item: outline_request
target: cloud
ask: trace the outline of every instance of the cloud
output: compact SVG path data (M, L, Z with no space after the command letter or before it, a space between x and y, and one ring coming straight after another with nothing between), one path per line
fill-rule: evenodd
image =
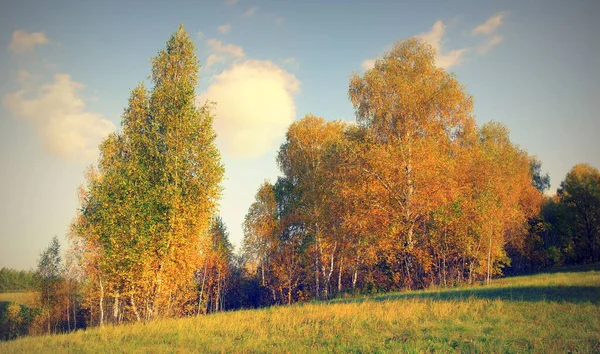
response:
M228 154L235 157L257 157L277 147L283 137L288 127L295 120L295 106L293 94L299 91L300 82L295 76L279 67L270 61L248 60L235 64L229 69L214 77L213 84L198 96L198 103L203 104L207 99L217 102L215 125L218 136L217 141L221 148Z
M472 32L473 35L489 35L495 32L498 27L502 25L507 12L502 12L493 16L487 20L482 24L473 29Z
M442 68L447 69L453 66L460 64L463 56L468 50L468 48L455 49L444 53L442 49L446 26L441 19L435 22L430 31L417 35L416 37L421 39L432 46L436 51L436 64Z
M205 35L204 34L202 31L199 31L197 34L197 38L199 39L203 39Z
M249 17L253 16L256 12L257 11L257 7L252 7L244 12L243 16L245 17Z
M228 6L232 6L238 3L238 0L226 0L225 3Z
M26 84L26 83L31 76L32 75L28 72L24 70L19 70L17 76L17 82L22 85Z
M367 59L363 61L362 64L361 64L364 70L369 70L373 68L375 64L375 59Z
M279 25L282 24L284 24L282 23L286 20L282 17L278 17L275 19L275 23Z
M486 53L492 48L497 45L501 43L503 39L500 35L496 35L492 37L486 42L486 43L476 49L479 54L484 54Z
M230 44L224 45L222 41L215 39L207 39L206 42L208 49L209 55L206 61L206 67L209 68L215 64L226 61L232 59L242 58L245 57L245 53L242 47Z
M225 25L218 26L218 30L221 34L225 34L229 33L231 29L231 25L229 24L223 24Z
M243 48L239 46L229 44L224 46L222 41L214 39L209 39L206 41L210 51L216 52L223 53L237 57L244 57L245 55Z
M477 48L477 52L480 54L485 54L495 46L501 43L503 39L500 35L493 35L496 31L503 23L505 17L507 13L506 12L502 12L493 16L487 20L482 24L474 28L471 33L474 35L483 36L487 36L488 38L486 42L482 45Z
M298 60L296 58L292 57L288 57L288 58L283 59L283 66L292 71L296 71L300 68L300 64Z
M77 91L82 88L83 84L72 81L69 74L56 74L52 83L44 85L33 92L34 98L25 98L33 93L24 89L4 95L4 104L13 114L26 120L34 125L46 148L53 154L66 159L84 162L93 161L97 156L98 146L102 139L115 130L115 125L100 114L86 110L84 101L79 95Z
M41 45L49 43L49 41L44 33L45 32L39 32L29 33L22 30L17 30L13 32L12 37L11 43L9 44L9 48L13 53L20 54L33 51L34 47L37 45Z

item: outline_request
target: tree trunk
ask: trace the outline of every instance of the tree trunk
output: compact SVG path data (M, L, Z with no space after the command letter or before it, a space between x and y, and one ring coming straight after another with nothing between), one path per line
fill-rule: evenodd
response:
M319 273L319 267L318 262L319 258L318 245L318 225L317 223L316 228L314 247L314 255L315 283L315 298L318 298L320 295Z
M102 327L104 324L104 309L103 305L104 297L104 289L101 277L99 277L100 295L99 303L100 319L100 326Z
M339 270L338 277L338 288L337 290L338 294L341 293L342 287L342 281L343 263L344 258L343 256L343 252L340 252Z
M119 311L119 295L118 292L115 296L114 300L113 311L113 321L114 323L118 323Z
M140 322L140 316L139 314L135 303L133 291L130 296L130 299L132 307L134 314L136 317L137 322Z
M216 302L215 307L215 312L218 312L220 303L219 302L220 298L221 284L221 271L220 267L218 271L217 286Z
M489 242L488 254L487 275L487 285L490 285L491 271L491 256L492 238L490 233Z
M199 315L200 310L203 297L204 288L207 275L207 270L208 272L207 266L208 268L208 263L206 263L205 268L203 273L203 277L200 294L199 296L198 305L197 315Z
M322 268L324 278L323 291L323 296L325 299L329 298L329 292L331 276L332 276L334 268L334 262L335 252L337 248L337 242L335 242L331 255L329 263L329 269L326 269L325 263Z

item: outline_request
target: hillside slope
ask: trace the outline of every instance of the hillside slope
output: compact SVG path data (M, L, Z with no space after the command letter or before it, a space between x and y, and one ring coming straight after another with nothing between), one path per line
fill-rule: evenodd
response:
M487 286L384 294L377 296L341 299L278 307L222 313L195 318L160 321L148 324L136 324L92 329L71 334L24 338L0 344L0 352L205 352L304 352L308 351L365 352L383 351L398 352L474 352L600 352L600 273L596 266L594 270L558 273L500 279Z

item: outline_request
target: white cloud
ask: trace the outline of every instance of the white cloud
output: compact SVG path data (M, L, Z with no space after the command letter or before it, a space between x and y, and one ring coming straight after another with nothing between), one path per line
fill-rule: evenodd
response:
M484 54L486 53L492 48L497 45L501 43L503 39L500 35L496 35L492 37L486 42L486 43L476 49L479 54Z
M468 50L467 48L455 49L447 52L443 52L442 47L446 27L442 20L437 20L434 24L429 32L419 34L416 37L421 39L432 46L436 51L436 64L441 67L447 69L453 66L460 64L463 56Z
M487 20L482 24L476 27L472 31L472 35L486 36L488 37L487 41L476 49L479 54L485 54L492 48L497 45L501 43L503 39L500 35L494 35L497 29L503 24L506 12L502 12L493 16Z
M208 49L209 55L206 61L206 67L209 68L215 64L233 59L241 58L245 57L245 53L242 47L230 44L224 45L222 41L215 39L207 39L206 42Z
M9 44L9 48L13 53L21 54L32 51L36 45L41 45L49 43L49 41L46 36L44 32L37 32L29 33L22 30L17 30L13 32L12 37L11 43Z
M363 61L362 64L361 64L364 70L369 70L373 68L375 64L375 59L367 59Z
M286 20L282 17L278 17L275 19L275 23L279 25L282 24L284 24L282 23Z
M84 101L79 95L77 91L82 88L83 84L72 81L69 74L56 74L52 83L44 85L33 92L22 90L4 95L4 105L15 115L25 119L34 125L46 148L55 155L72 160L90 162L97 156L98 146L102 139L115 130L115 125L100 114L86 110ZM34 93L35 98L25 98Z
M218 26L218 30L221 34L225 34L229 33L231 29L231 25L229 24L223 24L225 25Z
M228 6L232 6L236 4L237 4L238 0L226 0L225 3Z
M243 15L244 17L248 17L252 16L256 13L257 9L257 7L253 7L245 11Z
M224 53L236 57L244 57L245 55L243 48L240 46L232 45L230 44L224 45L222 41L214 39L208 39L206 42L210 50L215 52Z
M299 90L300 82L296 77L269 61L249 60L235 64L231 68L214 77L214 83L198 97L198 103L203 104L207 99L217 102L215 126L218 135L217 142L226 153L234 157L258 157L275 148L284 136L288 126L295 120L295 106L293 94Z
M502 12L493 16L487 20L482 24L473 29L472 32L473 35L489 35L495 32L498 27L502 25L507 12Z

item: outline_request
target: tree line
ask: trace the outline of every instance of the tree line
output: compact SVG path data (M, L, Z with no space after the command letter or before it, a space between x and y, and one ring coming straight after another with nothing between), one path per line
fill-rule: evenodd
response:
M15 292L31 290L36 288L36 272L32 270L27 271L23 270L17 270L9 268L3 267L0 270L0 293L11 292Z
M151 88L141 83L132 92L122 117L122 130L107 137L100 146L99 162L86 171L86 183L79 189L80 205L69 232L69 246L63 258L56 237L40 256L37 269L40 310L31 321L29 333L62 332L88 326L198 315L225 310L330 298L345 293L363 293L484 282L503 274L519 274L549 267L600 261L600 172L586 163L573 167L553 198L543 194L551 186L539 160L509 140L509 129L498 123L475 124L472 98L454 75L435 65L435 51L417 38L398 42L369 71L351 76L348 94L356 112L356 123L326 120L310 114L290 126L276 158L282 175L273 183L266 181L260 185L243 223L244 240L236 255L228 237L227 227L217 213L224 170L214 139L212 103L196 104L199 65L190 36L181 26L152 61ZM15 307L10 316L13 325L20 315Z
M276 159L282 174L274 184L263 182L245 218L243 249L247 268L263 289L261 303L289 303L311 298L328 298L344 292L372 292L456 285L481 281L489 284L491 277L529 272L550 267L600 261L600 172L588 164L575 165L552 198L543 194L550 186L549 175L542 173L541 162L511 141L506 127L494 121L477 126L473 114L472 98L454 76L435 65L435 51L415 38L398 43L362 75L352 74L348 93L356 114L356 125L308 115L290 126Z

